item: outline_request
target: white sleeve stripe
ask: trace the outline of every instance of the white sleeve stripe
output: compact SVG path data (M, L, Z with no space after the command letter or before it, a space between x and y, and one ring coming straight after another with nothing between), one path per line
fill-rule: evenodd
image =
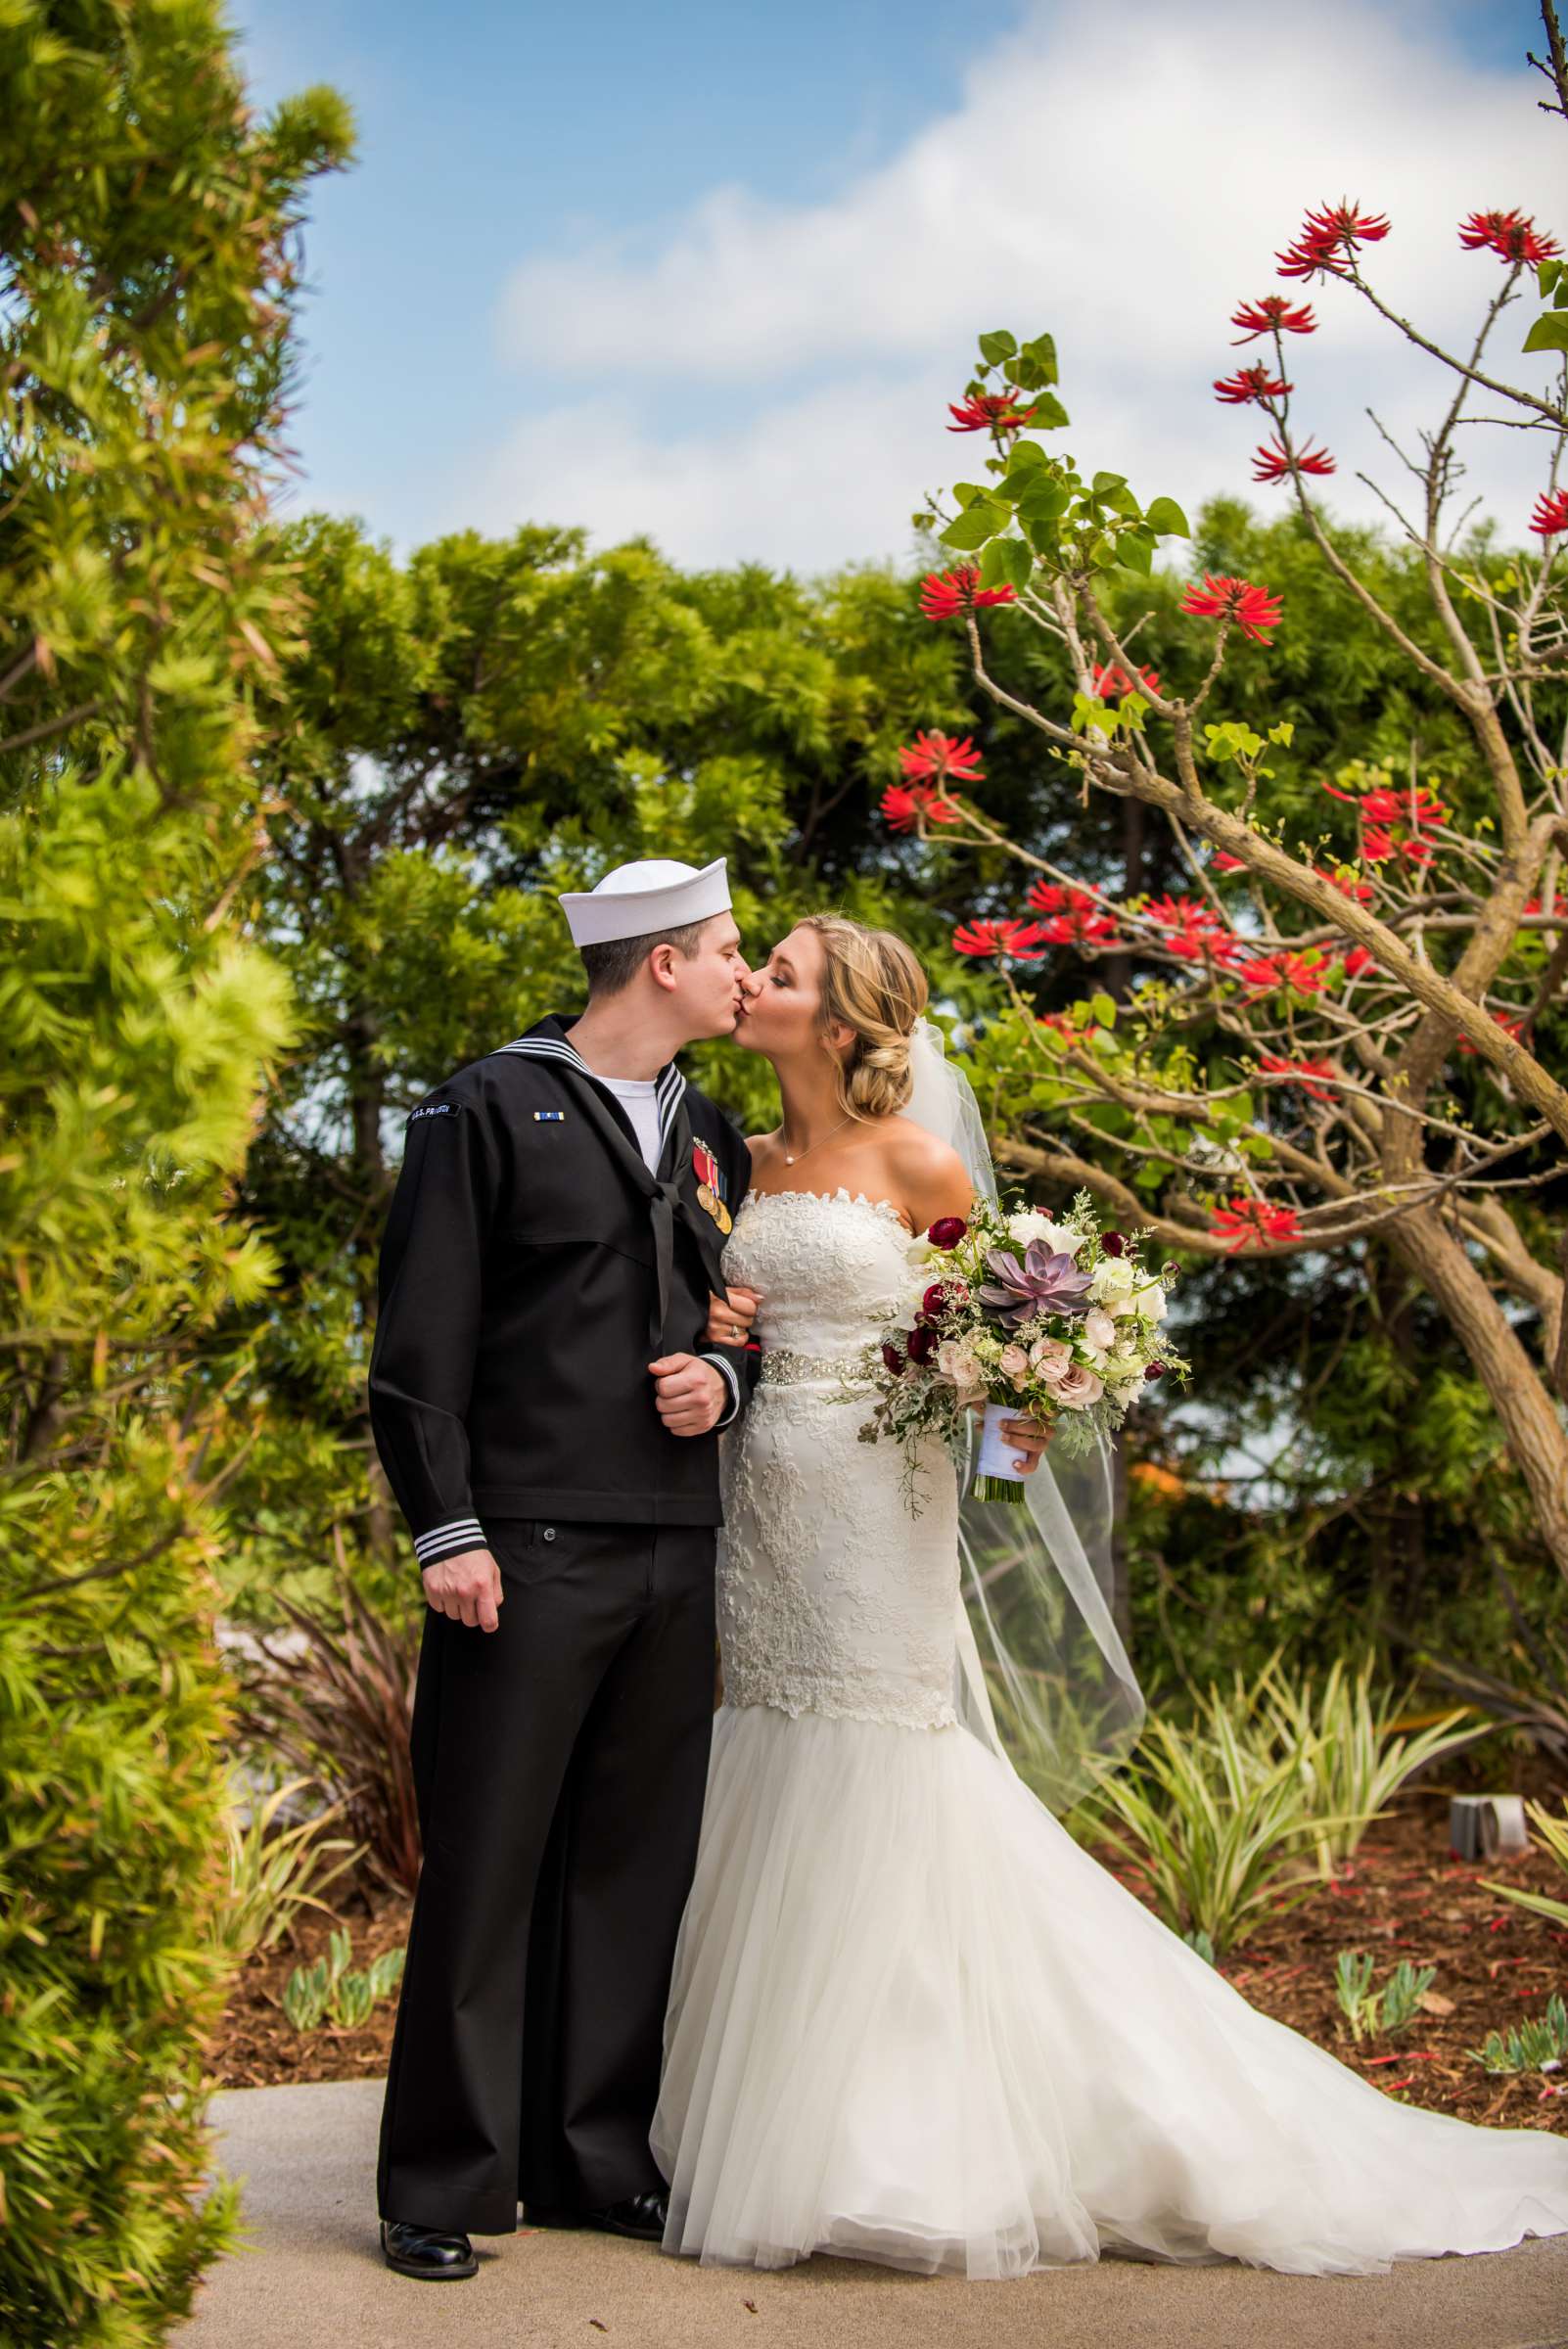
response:
M415 1538L414 1546L420 1553L433 1544L446 1544L454 1537L460 1535L466 1538L477 1535L483 1538L483 1529L477 1519L451 1521Z
M730 1407L715 1424L715 1430L725 1425L739 1411L740 1396L738 1377L734 1367L726 1358L714 1354L705 1354L698 1358L711 1363L723 1375L730 1394Z

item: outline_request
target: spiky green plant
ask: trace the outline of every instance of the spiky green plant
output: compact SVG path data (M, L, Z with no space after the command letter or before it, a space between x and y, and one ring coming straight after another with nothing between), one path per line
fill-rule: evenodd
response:
M292 1797L313 1782L304 1775L284 1782L251 1810L242 1825L238 1800L224 1816L229 1865L227 1895L219 1909L215 1926L218 1944L233 1961L272 1947L293 1924L301 1907L332 1912L323 1891L352 1865L361 1849L346 1837L327 1837L322 1830L342 1807L341 1801L288 1826L276 1826L277 1816Z
M1560 1925L1568 1926L1568 1903L1544 1894L1493 1880L1483 1879L1485 1886L1506 1899ZM1525 1805L1526 1815L1539 1830L1546 1848L1553 1856L1564 1872L1568 1875L1568 1809L1560 1819L1548 1813L1541 1803L1529 1802Z

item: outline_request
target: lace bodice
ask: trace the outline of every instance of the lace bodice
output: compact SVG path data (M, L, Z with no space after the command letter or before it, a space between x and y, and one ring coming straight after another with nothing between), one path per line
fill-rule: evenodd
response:
M726 1702L851 1716L924 1727L952 1725L955 1617L958 1600L955 1476L941 1439L931 1438L921 1454L921 1514L909 1511L899 1452L887 1439L872 1447L858 1441L873 1396L867 1385L846 1402L834 1364L858 1357L880 1335L877 1309L907 1294L909 1230L894 1206L841 1186L836 1192L748 1192L723 1254L724 1276L762 1292L755 1330L763 1350L764 1375L740 1422L720 1440L724 1520L718 1543L718 1616Z
M749 1191L722 1257L725 1281L753 1286L762 1293L754 1334L766 1352L782 1349L808 1356L849 1358L876 1334L875 1309L902 1294L909 1275L904 1254L912 1235L895 1206L840 1186L835 1193Z

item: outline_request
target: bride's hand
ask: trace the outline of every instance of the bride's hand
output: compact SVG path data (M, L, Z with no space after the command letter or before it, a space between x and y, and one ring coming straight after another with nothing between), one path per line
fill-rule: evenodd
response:
M728 1286L724 1300L711 1293L709 1320L703 1338L706 1343L731 1346L744 1344L748 1339L760 1301L760 1293L747 1286Z
M1036 1472L1054 1432L1051 1426L1028 1414L1008 1418L1001 1422L1001 1433L1015 1449L1015 1464L1021 1477ZM983 1400L972 1404L968 1407L977 1412L983 1412L986 1406Z

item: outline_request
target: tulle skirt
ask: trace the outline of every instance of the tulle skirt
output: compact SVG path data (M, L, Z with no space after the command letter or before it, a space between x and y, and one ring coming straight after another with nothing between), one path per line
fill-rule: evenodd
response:
M698 1864L677 1945L652 2149L671 2188L664 2249L713 2262L774 2268L818 2251L985 2279L1115 2255L1199 2263L1226 2259L1303 2275L1385 2272L1395 2259L1496 2249L1568 2230L1568 2139L1544 2132L1487 2129L1398 2103L1293 2030L1262 2014L1084 1851L1004 1764L962 1728L916 1729L751 1705L717 1711Z

